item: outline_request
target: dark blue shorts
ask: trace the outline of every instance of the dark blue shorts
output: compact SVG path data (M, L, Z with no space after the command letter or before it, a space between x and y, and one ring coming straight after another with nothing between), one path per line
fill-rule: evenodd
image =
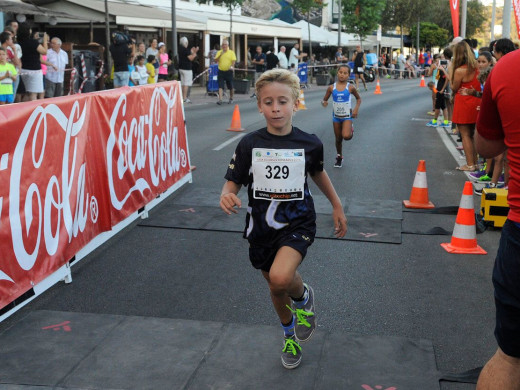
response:
M309 246L313 243L316 232L316 226L314 222L304 225L306 226L299 226L292 230L282 230L276 239L272 242L266 244L254 243L250 241L249 255L251 263L254 268L269 272L278 251L281 247L286 246L290 247L298 251L302 256L302 261L305 257Z
M498 252L495 261L493 272L493 283L495 290L496 319L495 336L500 349L506 354L513 357L520 358L520 227L512 221L507 220L503 227Z
M218 71L217 80L219 89L223 89L225 84L229 90L233 90L233 72L232 70L224 71L220 70Z

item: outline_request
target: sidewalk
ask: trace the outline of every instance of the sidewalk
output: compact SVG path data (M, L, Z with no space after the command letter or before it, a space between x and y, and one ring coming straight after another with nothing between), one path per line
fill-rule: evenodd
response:
M206 104L216 104L218 97L218 93L214 92L207 92L206 87L198 85L194 85L191 89L189 98L191 101L191 103L185 104L185 107L196 105L196 106ZM250 101L257 98L251 98L251 96L254 92L254 88L251 86L249 93L245 94L241 93L235 93L233 97L234 102L237 103L245 101ZM306 91L319 90L324 90L329 86L318 86L314 84L309 84L309 88L303 88L304 94ZM226 96L223 96L223 105L227 104L229 100L229 91L226 91Z

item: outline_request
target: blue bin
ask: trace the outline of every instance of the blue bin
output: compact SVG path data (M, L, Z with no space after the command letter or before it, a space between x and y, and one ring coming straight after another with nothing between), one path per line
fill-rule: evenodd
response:
M218 86L218 64L214 64L209 67L208 79L207 86L207 92L218 92L219 87Z
M308 82L308 67L307 63L303 62L305 63L299 63L298 66L298 75L301 84L307 84Z
M351 70L349 78L349 80L355 80L354 67L354 62L352 61L348 62L347 64L350 68Z

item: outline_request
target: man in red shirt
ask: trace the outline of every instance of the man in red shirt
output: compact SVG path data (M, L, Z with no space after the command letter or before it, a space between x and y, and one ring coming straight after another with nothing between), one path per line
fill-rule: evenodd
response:
M510 171L508 198L510 209L507 220L503 228L499 247L493 271L493 283L495 291L496 319L495 335L499 349L482 370L477 386L477 390L499 389L504 390L520 390L520 111L517 104L520 87L520 77L510 69L520 69L520 50L516 50L503 57L495 66L486 82L476 127L477 131L475 138L478 153L487 158L493 157L501 153L507 148Z

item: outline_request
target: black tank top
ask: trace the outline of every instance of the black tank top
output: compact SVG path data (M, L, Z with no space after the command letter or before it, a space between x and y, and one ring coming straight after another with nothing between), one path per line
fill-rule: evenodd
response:
M361 67L365 64L363 64L363 59L364 53L362 52L358 52L360 53L357 53L354 61L354 65L357 69L357 67Z

